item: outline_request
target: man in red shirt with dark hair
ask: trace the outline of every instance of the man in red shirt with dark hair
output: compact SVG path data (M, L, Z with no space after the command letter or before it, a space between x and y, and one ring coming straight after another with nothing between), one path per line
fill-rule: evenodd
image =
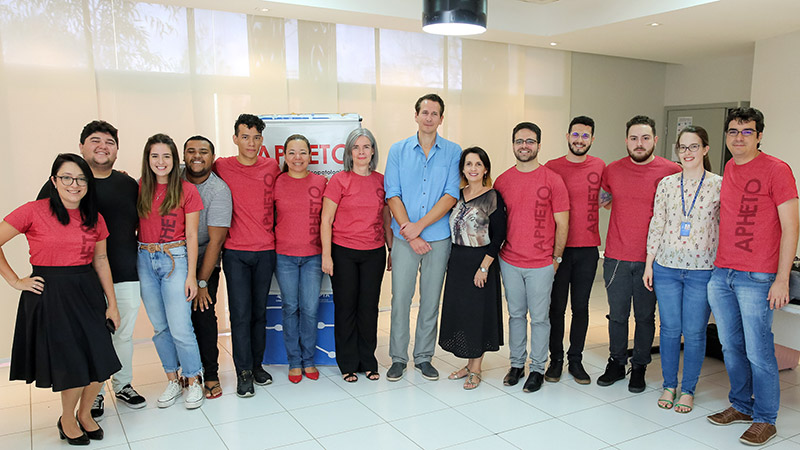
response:
M664 177L681 171L680 165L653 154L657 140L655 122L650 117L637 115L626 123L626 143L628 156L609 164L603 173L601 187L613 196L611 214L607 236L603 267L609 307L609 344L610 356L605 372L596 380L599 386L609 386L625 378L628 344L628 323L632 303L635 320L634 344L629 392L639 393L644 391L646 366L651 360L651 351L655 330L655 294L647 289L642 281L646 258L646 243L649 226L653 213L654 198L658 183Z
M250 397L255 394L253 384L266 385L272 382L272 376L261 365L266 344L266 302L276 263L274 231L273 192L275 180L280 172L277 162L273 159L259 156L263 138L264 122L256 116L242 113L235 122L233 140L238 148L237 156L218 158L215 163L214 170L230 189L233 202L232 218L223 253L223 269L225 273L229 302L234 365L237 372L237 396Z
M708 300L716 322L731 388L729 398L732 406L721 412L707 417L715 425L752 422L751 426L739 439L749 445L763 445L777 434L775 424L779 406L780 388L772 328L773 311L788 304L790 271L798 240L798 196L795 179L788 164L759 150L764 128L764 115L755 108L738 108L730 111L726 121L726 144L733 157L725 166L720 196L720 223L717 255L708 288Z
M567 135L568 152L565 156L548 161L545 166L559 174L563 179L569 194L570 207L569 230L561 264L555 274L551 297L549 317L551 327L550 334L550 364L545 374L545 381L558 382L563 370L564 348L563 344L565 315L568 297L571 306L570 345L567 355L569 372L578 384L588 384L592 381L582 365L582 357L589 321L589 300L596 273L599 256L598 247L601 242L599 232L599 196L601 179L605 164L602 159L587 154L594 141L595 121L586 115L572 118Z

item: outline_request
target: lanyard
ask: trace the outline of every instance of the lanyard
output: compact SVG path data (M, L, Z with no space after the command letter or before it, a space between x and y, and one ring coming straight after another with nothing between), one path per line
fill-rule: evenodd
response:
M691 213L695 205L698 195L703 183L705 177L706 171L704 171L699 183L694 197L689 210L688 214L685 207L684 188L684 175L682 171L681 175L681 194L682 204L683 216L687 218Z

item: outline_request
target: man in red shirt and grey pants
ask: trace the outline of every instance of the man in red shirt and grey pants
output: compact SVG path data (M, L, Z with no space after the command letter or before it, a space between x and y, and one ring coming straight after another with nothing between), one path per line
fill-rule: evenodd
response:
M646 366L651 362L651 351L655 330L655 294L647 289L642 281L646 258L646 241L653 210L655 192L658 184L663 177L680 172L680 165L653 154L657 140L655 122L650 117L637 115L626 123L626 143L628 156L613 162L606 167L602 177L602 188L612 195L612 205L603 266L609 306L609 343L610 357L604 373L596 380L599 386L609 386L625 378L628 344L628 323L632 303L635 320L634 344L629 391L639 393L644 391Z

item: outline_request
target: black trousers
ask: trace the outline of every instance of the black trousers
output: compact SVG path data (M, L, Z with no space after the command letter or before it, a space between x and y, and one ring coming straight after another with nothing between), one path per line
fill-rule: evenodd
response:
M597 269L599 254L597 247L566 247L562 256L563 260L559 266L554 278L549 316L551 328L549 349L551 360L563 360L564 356L563 342L566 307L569 295L571 306L570 345L567 355L569 362L581 362L589 321L589 315L588 304Z
M384 247L372 250L356 250L332 244L332 257L334 265L334 274L332 278L333 299L335 308L334 317L334 330L337 364L343 374L364 371L378 371L378 364L375 354L377 342L378 305L386 259L386 251Z
M204 311L197 310L193 310L191 316L193 326L200 352L201 361L204 371L204 381L219 381L218 374L219 367L218 363L219 351L217 343L218 335L218 326L215 311L220 274L220 268L215 268L207 281L208 285L208 290L211 301L210 307Z

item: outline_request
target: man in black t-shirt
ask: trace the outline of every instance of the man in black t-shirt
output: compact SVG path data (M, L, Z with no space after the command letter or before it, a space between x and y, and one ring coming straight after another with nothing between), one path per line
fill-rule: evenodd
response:
M80 136L80 152L91 168L97 184L96 191L99 211L105 220L110 234L107 240L107 250L121 322L112 339L115 350L123 368L112 376L111 383L117 399L131 408L137 409L146 406L146 400L131 387L133 371L132 366L133 343L132 338L141 301L137 265L137 238L138 216L136 206L138 191L138 183L128 175L113 169L118 150L118 130L108 122L97 120L91 122L84 127ZM104 390L102 386L91 410L94 419L100 421L104 411ZM53 185L48 181L40 192L38 198L47 198Z

